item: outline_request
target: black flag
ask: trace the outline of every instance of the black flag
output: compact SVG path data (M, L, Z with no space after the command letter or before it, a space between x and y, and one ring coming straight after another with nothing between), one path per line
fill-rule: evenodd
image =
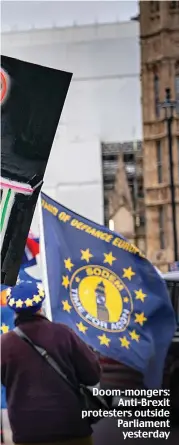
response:
M73 74L40 66L4 56L1 56L1 169L1 283L10 286L15 286L27 237L38 198L56 130Z

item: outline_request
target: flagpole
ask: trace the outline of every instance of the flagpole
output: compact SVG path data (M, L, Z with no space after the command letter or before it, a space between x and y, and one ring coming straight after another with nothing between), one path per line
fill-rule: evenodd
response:
M42 273L42 280L44 285L45 293L46 297L44 301L46 313L47 318L51 321L52 321L52 314L50 300L50 294L48 282L48 278L47 267L45 249L45 241L44 236L43 219L42 211L41 198L41 193L39 196L38 202L39 222L39 228L40 248L40 261Z
M11 213L12 208L14 203L15 197L15 193L10 189L2 189L3 191L1 205L1 219L0 223L1 239L1 247L3 244L4 239L6 232L6 231Z

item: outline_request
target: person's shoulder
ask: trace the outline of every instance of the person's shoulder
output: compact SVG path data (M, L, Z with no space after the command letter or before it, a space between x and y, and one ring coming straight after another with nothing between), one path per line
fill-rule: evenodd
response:
M13 331L8 332L3 334L1 334L0 338L1 336L1 347L7 347L8 344L12 343L12 341L13 341L15 337Z
M62 332L65 336L65 334L71 336L76 335L72 329L68 326L62 323L59 323L51 322L55 330L62 334Z
M66 324L62 323L56 323L53 321L51 322L55 329L59 331L70 332L72 332L72 329L67 326Z

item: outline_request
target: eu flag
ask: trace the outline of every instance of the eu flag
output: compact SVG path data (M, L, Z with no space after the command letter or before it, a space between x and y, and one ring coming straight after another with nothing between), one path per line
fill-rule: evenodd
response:
M160 387L162 380L162 373L167 352L176 328L175 317L171 302L164 282L150 263L139 250L118 234L107 229L78 215L61 205L42 193L41 198L44 243L46 260L49 293L53 321L67 324L88 344L105 356L115 359L141 372L148 387Z

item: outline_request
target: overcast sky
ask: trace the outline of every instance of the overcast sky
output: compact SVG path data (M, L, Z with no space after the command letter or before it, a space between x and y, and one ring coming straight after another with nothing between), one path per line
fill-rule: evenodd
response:
M103 23L119 21L126 21L138 13L138 3L136 0L130 1L127 0L123 1L57 1L13 1L3 0L1 3L1 30L6 31L13 29L22 30L32 28L32 27L41 28L56 26L69 26L75 24L87 24L96 22Z

